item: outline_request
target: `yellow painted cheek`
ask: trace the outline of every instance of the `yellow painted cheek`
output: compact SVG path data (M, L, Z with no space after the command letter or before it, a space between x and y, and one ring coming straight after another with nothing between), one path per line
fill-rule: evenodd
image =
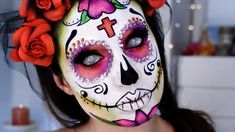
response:
M119 117L117 116L119 115L115 114L115 113L112 107L112 109L109 108L108 111L106 108L100 107L88 101L77 92L76 92L75 96L77 100L81 106L84 110L86 112L89 114L99 115L99 117L101 117L105 119L112 120L114 120Z
M152 97L158 101L158 103L159 103L161 99L163 91L164 83L164 79L163 70L161 66L158 70L158 74L157 77L158 75L157 80L158 78L157 83L157 89L153 92L153 96L155 97Z

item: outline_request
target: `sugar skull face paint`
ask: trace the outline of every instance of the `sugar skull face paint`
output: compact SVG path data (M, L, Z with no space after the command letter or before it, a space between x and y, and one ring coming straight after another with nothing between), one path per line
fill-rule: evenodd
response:
M137 61L144 61L149 58L149 54L150 56L152 52L152 46L151 42L149 38L148 29L146 23L141 19L133 17L134 18L129 19L127 24L125 26L121 31L119 38L119 42L121 47L122 47L124 53L130 57Z
M89 13L94 17L85 23L81 24L75 24L69 25L68 23L74 20L80 19L81 13L80 16L77 9L80 3L78 2L74 4L71 10L57 29L57 37L59 45L59 64L61 67L64 78L68 83L74 92L74 94L82 108L92 117L110 124L128 127L136 126L142 124L152 118L156 113L158 109L158 104L161 98L163 89L163 74L161 66L161 61L157 44L153 35L145 20L143 12L138 4L135 1L119 0L117 2L126 8L112 10L112 13L105 11L100 14L100 10L98 11L98 15L94 15L94 11ZM110 25L111 32L106 32L105 29L99 31L99 27L105 19L110 21L115 20L114 24ZM105 5L114 6L109 4L106 3Z
M112 59L112 52L108 45L107 45L105 41L97 41L93 40L89 41L85 41L83 38L81 41L77 39L77 42L72 44L71 48L69 48L67 52L67 56L70 62L72 69L76 76L80 81L89 83L90 82L94 82L98 80L100 78L106 76L109 71L111 65Z

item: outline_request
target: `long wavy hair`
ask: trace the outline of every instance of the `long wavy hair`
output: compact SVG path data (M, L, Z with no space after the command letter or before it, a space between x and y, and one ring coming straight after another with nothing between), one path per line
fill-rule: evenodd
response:
M150 16L145 15L146 20L150 27L158 44L164 75L164 86L163 95L159 107L161 113L161 117L168 122L173 126L176 132L213 132L215 131L212 125L212 122L208 115L200 111L194 111L187 109L183 109L178 106L175 95L172 91L168 78L164 46L164 34L162 28L161 18L158 12L155 12L154 15ZM61 124L65 127L69 127L69 128L84 124L88 121L90 117L86 114L79 104L74 96L67 95L63 91L59 89L55 83L53 78L53 74L59 76L63 75L60 68L56 57L54 57L53 64L49 67L44 67L36 66L37 72L39 77L43 95L46 103L50 111ZM55 56L59 55L56 52Z

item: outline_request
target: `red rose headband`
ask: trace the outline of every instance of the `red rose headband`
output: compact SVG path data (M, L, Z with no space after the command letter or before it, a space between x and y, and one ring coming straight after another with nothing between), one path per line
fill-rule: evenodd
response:
M71 8L71 0L22 0L21 6L19 12L21 17L26 18L25 21L19 29L13 34L12 41L15 47L10 55L11 59L16 62L28 62L32 63L36 65L48 67L51 63L53 58L55 46L52 35L52 30L51 25L61 20L69 9ZM165 4L166 0L139 0L140 3L144 5L145 13L149 16L153 16L154 10L159 8ZM101 0L106 1L115 5L121 4L116 0ZM92 0L79 0L82 2L92 2Z
M52 62L54 51L54 43L50 33L51 29L51 24L60 20L63 18L65 13L69 10L71 6L70 4L70 0L22 0L21 6L19 12L21 17L25 17L26 19L21 28L20 28L13 34L12 41L15 47L10 56L13 61L20 62L30 62L36 65L45 66L49 66Z

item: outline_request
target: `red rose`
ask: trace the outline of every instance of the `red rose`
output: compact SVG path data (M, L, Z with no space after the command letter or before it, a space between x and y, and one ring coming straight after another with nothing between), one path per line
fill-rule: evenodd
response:
M36 0L36 3L37 7L41 9L48 10L50 9L52 4L51 0Z
M38 0L34 1L26 0L22 0L21 6L19 11L21 17L27 17L28 22L29 21L33 21L32 20L36 19L37 15L36 11L42 13L45 18L52 21L57 21L62 19L67 10L69 10L71 7L70 0Z
M21 6L19 10L19 13L21 17L27 17L27 20L30 21L31 21L37 18L37 15L35 11L32 7L29 2L31 0L22 0Z
M19 29L13 34L12 41L16 48L12 51L10 56L12 60L19 62L23 61L24 62L30 62L36 65L44 66L48 66L51 64L54 52L54 44L52 38L47 32L51 30L51 28L49 24L43 19L36 19L31 22L25 23L22 25L24 26Z
M154 13L155 10L160 8L161 7L165 4L166 0L147 0L148 4L149 7L147 7L146 12L147 15L150 16Z

